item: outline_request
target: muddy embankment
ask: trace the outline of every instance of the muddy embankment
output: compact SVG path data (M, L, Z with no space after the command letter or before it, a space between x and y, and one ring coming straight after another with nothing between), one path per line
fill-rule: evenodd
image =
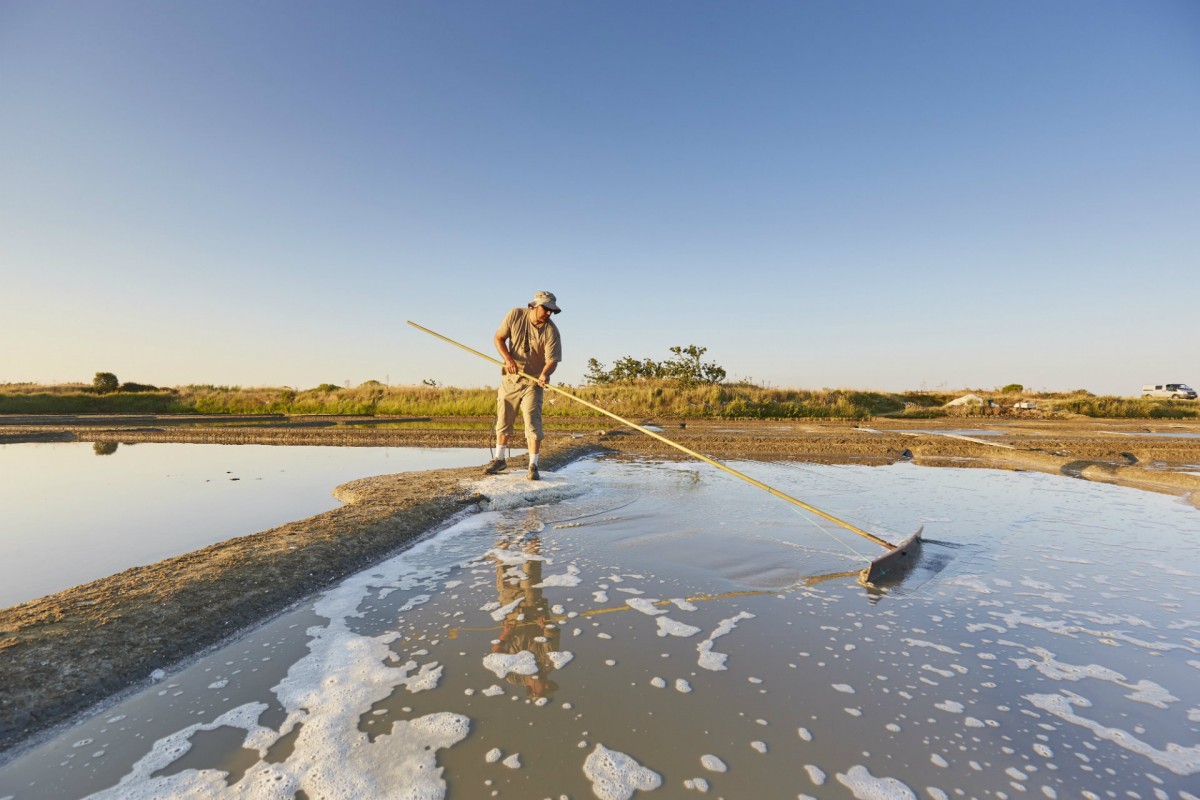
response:
M346 504L332 511L116 575L0 611L0 753L9 749L117 692L148 680L152 672L186 659L418 539L479 502L469 489L478 467L366 478L337 488L335 495ZM655 420L657 431L680 444L712 458L877 464L911 460L922 465L1035 470L1200 498L1200 441L1200 424L1078 421L877 421L869 423L704 422ZM86 441L104 445L146 442L360 446L479 447L482 465L492 435L480 421L284 418L135 417L0 417L0 442ZM684 454L633 429L589 419L566 422L553 419L542 460L550 472L581 456L603 453L636 457L688 458Z

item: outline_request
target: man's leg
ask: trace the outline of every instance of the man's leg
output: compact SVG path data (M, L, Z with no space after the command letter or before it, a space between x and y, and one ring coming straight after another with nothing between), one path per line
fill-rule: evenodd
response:
M495 474L505 469L509 442L518 410L517 405L519 398L514 398L511 387L506 386L506 382L503 378L497 392L497 418L495 428L496 433L497 451L496 456L485 469L485 474Z
M540 480L539 462L540 443L544 436L541 411L543 396L543 391L540 387L535 385L522 399L521 407L527 440L527 445L529 453L529 471L527 477L531 480Z

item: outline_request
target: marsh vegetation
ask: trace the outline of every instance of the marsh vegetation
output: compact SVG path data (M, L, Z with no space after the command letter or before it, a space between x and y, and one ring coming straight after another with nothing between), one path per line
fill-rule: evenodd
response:
M952 416L1042 416L1075 415L1105 418L1197 418L1200 414L1198 401L1101 396L1082 390L1066 393L1040 393L1013 389L1015 385L993 390L882 392L840 388L804 389L767 387L748 382L704 382L646 377L561 388L614 413L631 417L667 417L685 419L825 419L864 420L876 417L930 418ZM273 414L327 414L375 416L492 417L495 406L494 388L452 388L429 382L419 386L388 385L372 380L351 388L325 383L312 388L193 385L168 388L122 383L117 390L100 392L90 383L43 385L27 383L0 384L0 414L126 414L130 413ZM543 414L549 417L600 417L597 413L554 393L548 393ZM969 391L981 396L995 405L944 408L946 403ZM1019 401L1036 406L1028 412L1014 408Z

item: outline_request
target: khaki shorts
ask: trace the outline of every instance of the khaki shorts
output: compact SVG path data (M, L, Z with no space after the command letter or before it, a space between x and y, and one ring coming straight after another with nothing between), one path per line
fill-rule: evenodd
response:
M497 436L511 436L514 431L514 425L518 411L521 413L525 429L525 436L527 440L543 441L544 435L542 421L542 405L544 390L535 383L516 375L504 375L498 389L497 402L497 419L495 428Z

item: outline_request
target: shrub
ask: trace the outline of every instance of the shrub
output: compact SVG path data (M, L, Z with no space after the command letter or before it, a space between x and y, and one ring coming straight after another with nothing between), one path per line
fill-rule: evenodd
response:
M685 386L700 384L718 384L723 382L727 375L726 370L714 362L700 362L707 348L695 345L675 346L669 348L674 357L660 362L647 358L639 360L629 355L618 359L610 370L606 370L603 364L593 357L588 360L585 380L588 385L604 385L616 383L631 383L646 380L666 380Z
M116 375L110 372L96 372L92 384L95 393L105 394L115 392L119 390L120 383Z

